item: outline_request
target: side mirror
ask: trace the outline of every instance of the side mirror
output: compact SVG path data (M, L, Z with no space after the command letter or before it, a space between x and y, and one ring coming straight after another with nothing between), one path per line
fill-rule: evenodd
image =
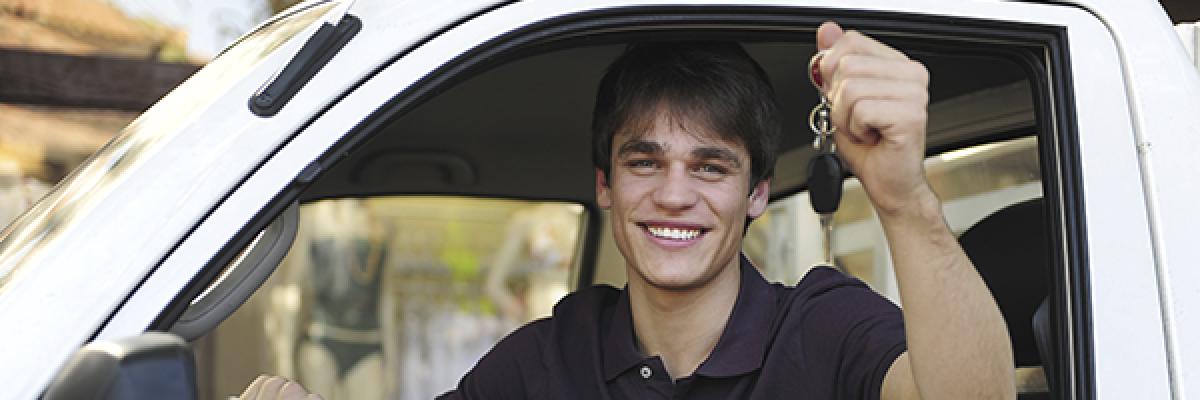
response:
M79 349L53 379L42 397L46 400L85 399L114 399L131 400L170 399L193 400L197 398L195 366L192 352L185 341L172 333L148 332L139 336L112 341L93 342Z

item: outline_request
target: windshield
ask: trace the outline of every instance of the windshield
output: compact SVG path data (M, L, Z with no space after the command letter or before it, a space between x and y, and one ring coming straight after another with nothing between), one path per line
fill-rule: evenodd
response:
M24 259L68 225L105 194L130 170L168 138L180 131L210 105L226 93L230 87L280 46L316 22L336 6L337 2L325 1L294 8L280 15L238 40L207 65L140 116L60 183L45 197L0 234L0 291L5 290L20 270Z

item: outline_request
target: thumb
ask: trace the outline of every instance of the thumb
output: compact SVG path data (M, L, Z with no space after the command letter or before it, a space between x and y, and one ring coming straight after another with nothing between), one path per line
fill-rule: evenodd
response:
M826 21L817 29L817 46L818 50L823 50L828 49L842 37L844 33L843 29L836 23L832 21Z

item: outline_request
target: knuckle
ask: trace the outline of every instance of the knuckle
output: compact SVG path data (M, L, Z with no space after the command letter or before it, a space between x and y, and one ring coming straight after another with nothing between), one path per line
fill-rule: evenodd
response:
M843 39L847 40L851 42L860 42L868 38L867 36L860 31L856 29L849 29L844 32Z
M919 61L913 60L909 60L907 64L910 74L919 82L924 85L928 84L930 75L925 65Z
M852 103L862 96L864 88L863 89L862 81L858 79L844 79L841 83L839 101Z
M867 74L869 67L867 60L864 57L850 54L843 57L839 65L839 74L849 77L852 76L862 76Z
M845 124L848 128L850 134L855 137L859 136L861 128L863 116L861 110L861 101L860 103L853 104L849 110Z
M925 126L927 122L928 118L927 112L923 109L919 109L912 113L911 112L912 118L912 123L917 126Z
M905 125L913 127L922 127L926 125L928 116L923 107L912 107L904 113L898 122Z
M907 83L899 88L898 91L899 99L909 104L916 106L924 106L928 104L929 98L929 93L926 87L916 83Z
M928 105L929 101L929 92L922 89L916 90L916 102L922 106Z

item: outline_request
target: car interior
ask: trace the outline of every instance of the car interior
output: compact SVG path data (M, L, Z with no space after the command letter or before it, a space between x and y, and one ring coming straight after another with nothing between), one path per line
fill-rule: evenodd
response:
M555 301L573 290L593 284L624 285L624 265L607 228L606 214L595 203L589 132L595 87L606 66L631 41L701 38L739 41L763 67L773 84L784 119L784 132L767 214L755 221L747 233L744 251L769 280L793 285L821 258L822 234L807 198L805 175L814 150L806 118L819 99L804 72L814 51L812 30L787 33L695 28L588 35L517 46L458 69L413 101L381 108L378 129L359 132L364 138L300 194L297 219L286 257L275 250L274 273L256 275L261 285L237 311L224 312L214 330L190 328L201 399L235 394L261 372L290 376L327 398L429 398L450 389L490 346L520 324L548 315ZM1037 124L1039 81L1035 65L1003 46L983 46L969 41L931 40L884 31L870 32L925 64L932 76L926 172L945 205L946 218L998 301L1013 340L1020 398L1055 398L1054 334L1049 333L1047 297L1053 286L1043 195L1042 146L1048 128ZM861 185L850 175L834 227L835 260L841 270L862 280L901 306L883 237Z

